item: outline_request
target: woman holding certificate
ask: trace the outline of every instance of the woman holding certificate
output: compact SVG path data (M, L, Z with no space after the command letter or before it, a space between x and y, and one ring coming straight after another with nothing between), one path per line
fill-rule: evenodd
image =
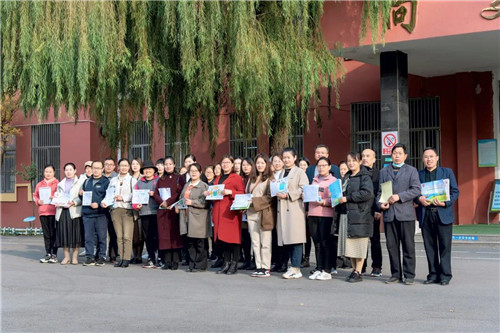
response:
M208 190L208 185L201 180L202 170L201 165L196 162L187 167L190 179L185 185L179 197L183 200L184 206L176 205L174 210L179 214L180 220L180 233L187 236L189 263L188 272L194 272L205 271L207 268L207 261L208 257L205 243L211 233L211 227L209 211L205 197L204 192Z
M244 186L242 178L234 172L234 160L232 156L228 155L224 155L221 160L222 174L215 179L214 185L224 185L224 189L221 191L222 199L213 200L212 216L214 225L214 239L221 247L224 260L224 264L216 274L235 274L237 271L237 266L240 254L241 234L241 229L242 223L240 211L232 211L231 206L236 194L244 194ZM207 191L203 194L207 196L214 193Z
M316 166L318 171L318 175L314 177L311 186L317 190L317 193L314 193L317 199L313 201L307 200L309 204L308 214L311 234L316 248L318 252L316 256L317 260L317 270L308 277L312 280L329 280L333 277L331 276L332 262L337 258L332 254L333 238L331 234L331 227L333 222L334 210L331 206L331 202L329 189L329 185L337 180L330 172L331 161L326 157L320 157L317 161Z
M80 181L76 174L76 166L72 163L65 163L64 168L65 178L58 183L56 193L55 192L53 203L56 207L57 232L56 237L56 246L64 248L64 259L61 261L61 265L66 265L70 263L74 265L78 265L78 252L79 248L82 244L83 234L83 225L81 220L82 202L79 196L79 191L84 180ZM72 259L70 259L70 249L73 248Z
M291 266L282 276L286 279L296 279L302 277L300 269L302 258L302 247L306 240L305 210L302 198L303 191L303 187L309 183L306 173L294 164L297 158L295 148L285 148L282 155L285 170L281 172L278 181L278 191L276 195L278 198L277 227L278 245L283 246L288 250L291 260Z
M369 237L373 235L373 216L371 212L374 197L373 190L373 185L370 173L365 168L361 168L361 157L359 153L350 152L347 156L347 165L349 170L342 180L342 185L343 197L341 198L337 207L337 218L339 221L338 255L351 258L351 263L354 271L345 279L349 282L358 282L362 281L361 273L363 264L367 254Z
M158 247L159 265L163 270L167 269L178 270L180 255L180 250L183 246L180 230L179 221L179 217L175 212L172 205L177 202L185 183L185 178L181 175L175 173L175 162L173 156L167 156L164 161L164 174L159 180L155 192L154 197L159 207L157 212L158 230Z
M44 258L40 259L40 263L57 263L57 248L55 244L56 238L56 228L55 219L56 207L50 204L59 182L55 177L55 167L50 164L44 167L44 179L37 184L33 196L34 201L37 206L39 206L39 213L43 234L46 254Z
M111 179L105 199L100 205L111 208L111 216L114 228L117 235L118 250L120 257L120 261L115 264L114 267L128 268L132 254L132 245L134 229L134 220L132 206L132 191L137 181L130 175L130 163L127 158L123 158L118 161L119 175Z
M256 171L252 172L249 180L246 185L246 193L252 194L252 205L247 209L248 229L251 239L251 244L253 249L256 267L256 271L252 273L252 277L270 277L271 258L272 230L274 228L276 216L276 200L270 196L270 180L272 174L268 157L262 154L258 154L255 158L255 167Z

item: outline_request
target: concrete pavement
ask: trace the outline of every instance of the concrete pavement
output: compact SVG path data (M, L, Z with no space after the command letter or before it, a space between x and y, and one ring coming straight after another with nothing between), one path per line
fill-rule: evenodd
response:
M423 285L427 271L425 255L421 244L417 244L417 276L415 286L406 286L402 284L387 285L382 282L389 276L388 257L384 249L383 278L364 277L364 282L352 284L343 281L350 271L341 269L332 281L309 281L305 273L304 278L292 281L282 280L278 274L266 279L251 278L248 271L240 271L236 276L220 276L213 272L199 273L145 269L135 265L125 269L115 268L108 264L103 267L63 266L59 264L41 264L37 261L43 254L43 241L41 237L1 237L2 295L1 332L144 332L148 331L197 332L231 331L294 332L345 332L440 332L445 331L462 332L499 332L500 257L498 245L472 244L454 245L453 262L454 276L449 286Z

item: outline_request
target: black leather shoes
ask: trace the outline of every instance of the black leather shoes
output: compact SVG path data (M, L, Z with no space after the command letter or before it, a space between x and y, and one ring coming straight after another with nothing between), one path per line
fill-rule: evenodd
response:
M124 260L122 261L121 262L121 266L122 268L126 268L129 267L129 260Z
M234 261L233 262L232 261L229 269L226 274L228 275L232 275L237 273L238 267L237 268L238 264L238 263Z
M400 279L396 277L392 277L385 281L386 284L396 283L400 281Z
M121 261L117 262L114 266L115 267L122 267L123 263L123 261Z
M222 258L217 258L217 260L212 264L211 268L219 268L223 266L224 262Z
M218 274L226 274L230 268L230 263L228 262L224 262L223 266L215 273Z
M444 280L440 282L440 285L444 286L449 285L449 281L445 280Z
M428 279L424 281L423 284L425 284L425 285L437 283L437 281L433 279Z
M243 264L238 267L238 269L243 270L247 269L250 265L250 262L244 262Z

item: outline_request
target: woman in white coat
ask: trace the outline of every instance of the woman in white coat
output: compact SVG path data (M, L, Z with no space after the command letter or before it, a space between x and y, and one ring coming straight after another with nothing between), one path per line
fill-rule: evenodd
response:
M303 186L310 184L304 171L295 165L297 157L295 149L291 148L285 148L282 155L285 169L281 173L279 179L288 178L287 193L278 193L277 225L278 245L287 247L291 261L291 267L283 274L283 278L288 279L296 279L302 277L300 269L302 258L302 247L306 240L305 210L302 198Z
M82 245L83 231L81 219L81 200L79 196L79 191L82 185L83 181L78 178L76 172L76 167L74 163L66 163L64 166L65 179L58 183L54 196L58 202L56 212L57 229L56 232L56 243L58 247L63 247L64 251L64 258L61 262L61 265L66 265L70 263L74 265L78 265L78 248ZM73 249L72 258L70 261L70 248Z

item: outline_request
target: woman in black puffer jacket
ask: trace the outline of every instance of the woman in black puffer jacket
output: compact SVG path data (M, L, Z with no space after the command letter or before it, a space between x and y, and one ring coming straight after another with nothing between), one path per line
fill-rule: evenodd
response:
M347 156L347 163L349 171L342 180L342 186L343 196L340 200L336 215L338 220L339 230L338 255L351 258L353 272L347 277L346 281L351 282L358 282L362 281L361 274L362 267L367 254L368 242L373 233L373 217L371 211L372 204L374 199L373 186L370 172L361 166L361 159L360 154L351 152Z

